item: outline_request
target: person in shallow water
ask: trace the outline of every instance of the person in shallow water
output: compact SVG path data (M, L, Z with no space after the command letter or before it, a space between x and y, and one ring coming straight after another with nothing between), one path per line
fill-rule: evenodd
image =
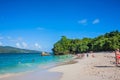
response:
M116 61L116 65L117 67L120 62L120 54L119 49L116 49L115 52L115 57Z

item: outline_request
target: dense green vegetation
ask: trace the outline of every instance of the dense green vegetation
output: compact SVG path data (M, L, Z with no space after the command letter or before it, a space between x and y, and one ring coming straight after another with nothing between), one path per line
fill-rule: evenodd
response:
M116 48L120 48L120 32L118 31L113 31L108 33L107 33L103 35L101 35L95 38L91 38L75 39L69 39L65 36L62 36L62 37L59 41L55 43L53 49L52 49L55 54L55 55L70 54L74 54L86 52L93 51L97 52L100 51L112 51L116 49Z
M7 46L0 46L0 53L42 53L39 51L31 50L21 49L13 47Z

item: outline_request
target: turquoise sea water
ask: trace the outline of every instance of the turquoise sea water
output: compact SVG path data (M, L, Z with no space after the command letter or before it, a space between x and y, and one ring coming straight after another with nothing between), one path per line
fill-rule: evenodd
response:
M48 56L41 56L40 53L16 53L18 54L14 53L0 53L0 74L13 73L22 72L34 70L38 69L40 70L44 70L44 69L52 67L61 62L62 62L72 59L72 56L71 55L57 56L52 56L54 55Z

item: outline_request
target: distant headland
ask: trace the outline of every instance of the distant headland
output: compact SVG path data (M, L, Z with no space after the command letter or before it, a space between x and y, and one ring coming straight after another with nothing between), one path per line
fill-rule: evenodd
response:
M14 47L8 46L0 46L0 53L41 53L41 51L31 50L26 49L22 49Z

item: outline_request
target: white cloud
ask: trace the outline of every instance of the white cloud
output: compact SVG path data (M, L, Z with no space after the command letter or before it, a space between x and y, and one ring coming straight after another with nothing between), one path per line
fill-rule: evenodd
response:
M99 19L95 19L92 23L92 24L96 24L100 22L100 20Z
M34 44L37 49L40 49L42 47L37 43Z
M27 48L28 47L27 43L23 42L22 43L23 48Z
M21 48L20 42L19 44L17 41L16 46L16 47Z
M28 48L28 47L27 43L23 42L17 42L16 45L16 47L21 48Z
M79 20L78 23L81 24L87 24L87 19L82 19L84 20Z

